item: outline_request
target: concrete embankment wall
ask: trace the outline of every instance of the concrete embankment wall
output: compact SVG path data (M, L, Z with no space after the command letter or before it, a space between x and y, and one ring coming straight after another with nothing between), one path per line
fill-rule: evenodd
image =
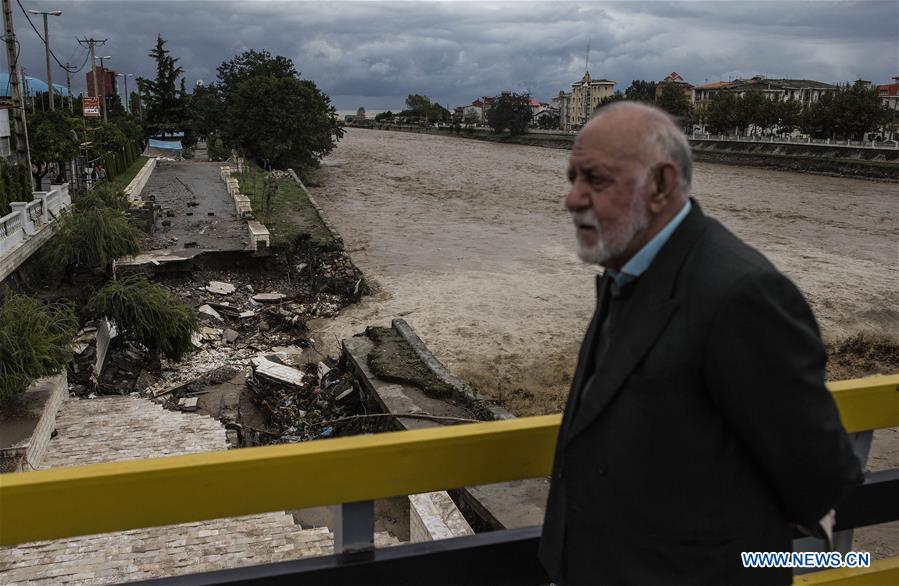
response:
M695 161L759 167L789 171L895 181L899 181L899 149L875 149L843 145L797 144L690 139ZM570 149L575 135L561 134L557 135L531 133L519 136L497 135L487 131L479 130L457 134L444 131L411 127L390 127L391 131L413 132L496 142L565 149Z
M846 146L744 142L740 141L690 140L695 161L762 167L791 171L899 181L899 149L876 149Z

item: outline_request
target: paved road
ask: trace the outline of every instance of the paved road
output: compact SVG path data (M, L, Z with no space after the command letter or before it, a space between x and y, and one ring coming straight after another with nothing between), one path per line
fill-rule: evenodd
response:
M186 161L160 161L141 194L143 199L153 196L162 210L157 222L157 231L146 240L143 246L144 250L175 249L221 250L230 251L246 249L249 243L246 229L242 221L238 218L233 204L220 177L220 163L212 163L199 160Z

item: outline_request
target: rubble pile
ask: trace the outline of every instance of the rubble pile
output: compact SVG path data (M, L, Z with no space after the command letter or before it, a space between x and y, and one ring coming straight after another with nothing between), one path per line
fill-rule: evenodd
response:
M354 416L365 413L363 394L351 374L330 357L321 362L307 364L301 371L282 364L277 355L259 357L253 360L254 367L252 375L247 378L247 384L252 400L268 415L274 431L264 432L257 431L256 444L291 443L340 435L349 435L369 431L364 420Z

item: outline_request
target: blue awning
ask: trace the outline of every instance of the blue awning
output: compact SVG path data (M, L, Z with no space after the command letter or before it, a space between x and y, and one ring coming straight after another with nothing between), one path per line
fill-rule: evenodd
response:
M180 141L167 141L156 139L151 138L149 141L149 147L161 149L176 150L180 151L183 147Z

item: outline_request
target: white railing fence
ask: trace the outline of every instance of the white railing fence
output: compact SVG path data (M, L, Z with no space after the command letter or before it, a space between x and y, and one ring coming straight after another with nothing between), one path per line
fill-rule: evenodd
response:
M10 205L12 212L0 218L0 260L13 249L34 235L50 223L56 221L62 212L71 206L71 201L68 183L53 185L50 191L33 192L33 199L29 202L12 202Z

